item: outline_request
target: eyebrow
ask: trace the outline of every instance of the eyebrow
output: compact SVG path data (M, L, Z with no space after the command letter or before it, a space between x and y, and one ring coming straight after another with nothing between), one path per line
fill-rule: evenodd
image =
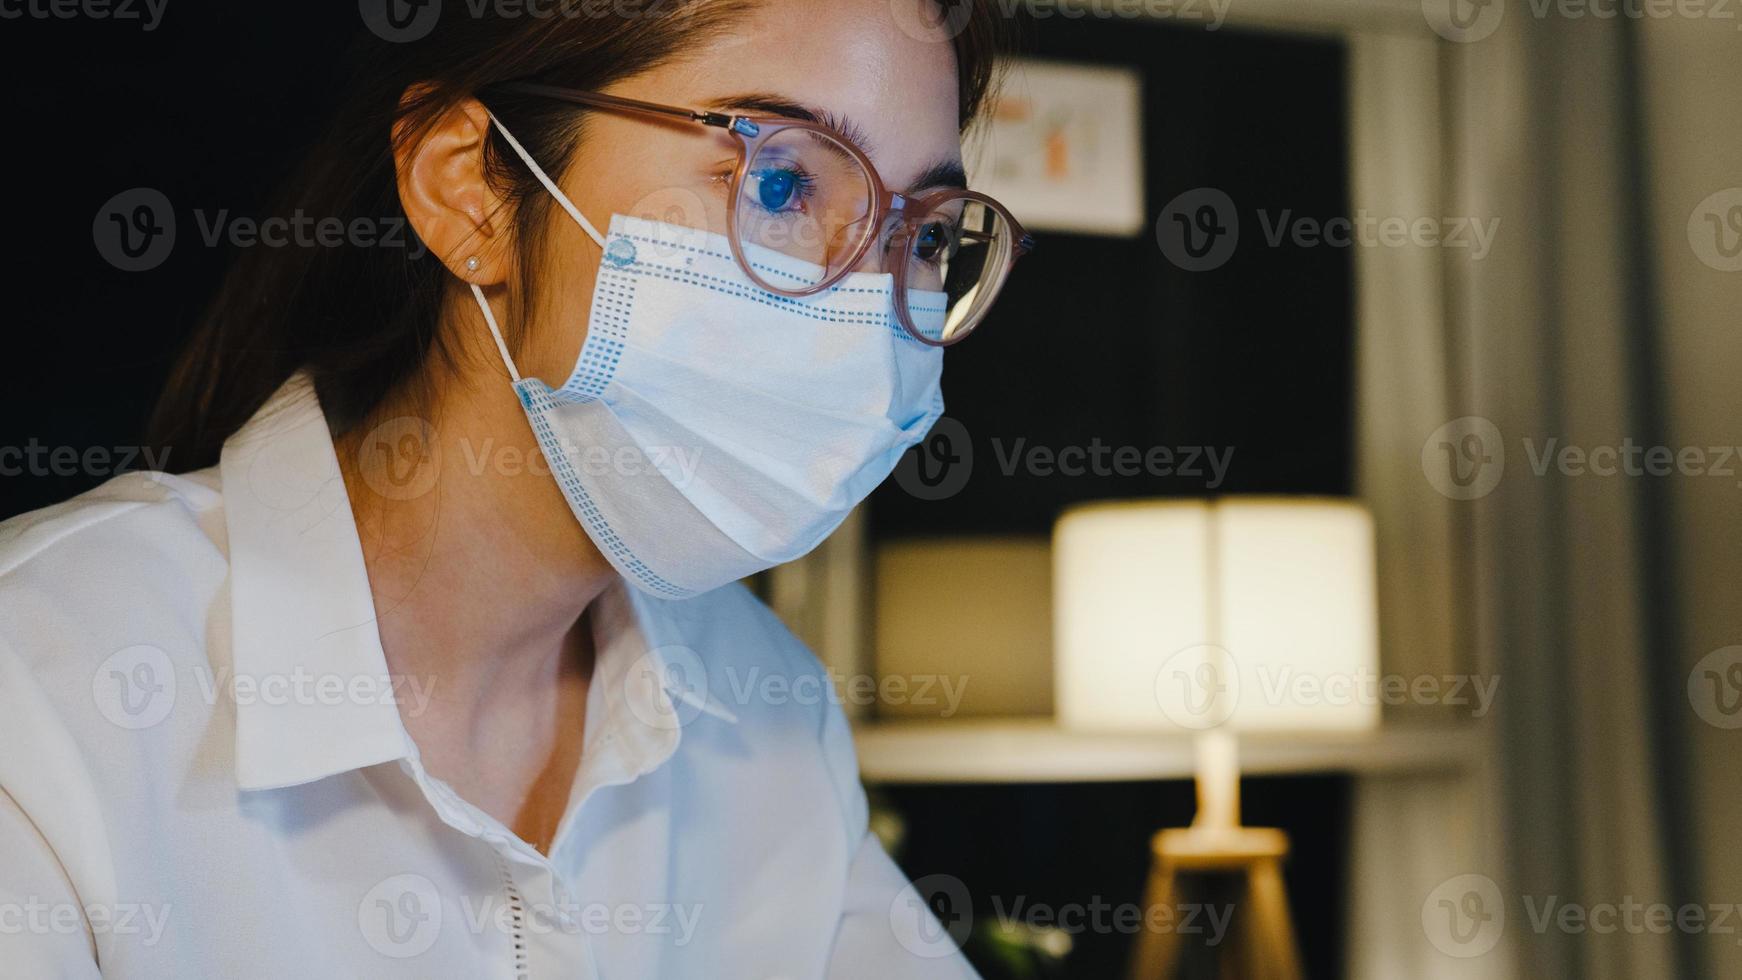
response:
M784 117L822 124L842 134L868 156L872 155L873 147L864 131L847 117L792 101L783 97L766 93L749 93L716 100L717 107L762 112Z
M940 160L929 167L908 187L908 193L935 188L967 189L968 184L967 175L962 163L954 160Z
M874 155L873 146L863 130L847 117L767 93L749 93L722 98L711 103L717 108L760 112L824 125L839 132L869 157ZM940 160L930 166L906 189L907 193L933 188L967 188L967 178L962 163L952 160Z

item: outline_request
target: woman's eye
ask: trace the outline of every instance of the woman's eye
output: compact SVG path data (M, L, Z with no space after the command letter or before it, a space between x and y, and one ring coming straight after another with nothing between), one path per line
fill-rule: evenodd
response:
M777 213L800 209L811 188L812 178L800 169L783 167L763 169L752 174L754 185L751 189L761 207L770 212Z
M915 259L923 263L937 264L948 260L954 249L955 233L952 227L942 222L929 222L920 226L915 235L912 250Z

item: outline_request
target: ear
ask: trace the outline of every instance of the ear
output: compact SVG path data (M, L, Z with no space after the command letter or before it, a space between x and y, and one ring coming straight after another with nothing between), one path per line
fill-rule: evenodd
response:
M490 287L507 279L510 255L506 234L500 233L506 224L498 213L503 204L486 181L484 148L492 123L482 103L469 98L455 104L435 120L421 139L412 140L404 116L394 127L393 140L398 193L407 216L417 235L455 276L464 281ZM402 106L428 94L427 88L418 84L407 89L401 100ZM472 258L477 259L476 268L469 267Z

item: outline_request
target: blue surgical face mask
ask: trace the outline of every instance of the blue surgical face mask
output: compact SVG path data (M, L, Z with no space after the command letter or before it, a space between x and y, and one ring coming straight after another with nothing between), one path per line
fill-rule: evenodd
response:
M657 596L681 599L799 557L816 547L890 473L902 453L925 436L942 411L942 351L910 337L893 314L893 276L856 272L819 295L794 300L758 288L742 273L723 235L617 215L602 236L504 129L508 142L559 203L603 249L585 342L571 375L557 388L518 373L480 288L472 286L543 453L573 513L605 557L634 585ZM771 281L816 282L822 270L774 251L751 247L747 256ZM942 313L933 322L914 324L929 337L942 335Z

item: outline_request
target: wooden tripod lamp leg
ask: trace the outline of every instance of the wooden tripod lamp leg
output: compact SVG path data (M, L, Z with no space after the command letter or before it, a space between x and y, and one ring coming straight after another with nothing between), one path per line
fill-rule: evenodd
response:
M1282 830L1244 827L1240 822L1237 747L1233 734L1212 730L1196 736L1198 812L1190 828L1162 830L1151 839L1151 869L1146 887L1145 928L1138 936L1131 961L1129 980L1166 980L1176 969L1182 940L1168 915L1166 928L1151 928L1153 910L1164 907L1172 911L1177 899L1181 872L1242 873L1245 879L1244 905L1236 916L1239 945L1222 954L1247 966L1242 975L1258 980L1300 980L1301 968L1280 867L1290 845Z
M1247 870L1247 914L1254 980L1300 980L1302 973L1298 957L1298 950L1290 918L1279 858L1271 857L1252 861Z
M1157 833L1152 840L1152 860L1145 893L1143 929L1138 935L1127 980L1156 980L1169 976L1178 955L1179 935L1173 927L1157 930L1150 927L1150 909L1173 908L1177 868L1163 850L1163 834Z

